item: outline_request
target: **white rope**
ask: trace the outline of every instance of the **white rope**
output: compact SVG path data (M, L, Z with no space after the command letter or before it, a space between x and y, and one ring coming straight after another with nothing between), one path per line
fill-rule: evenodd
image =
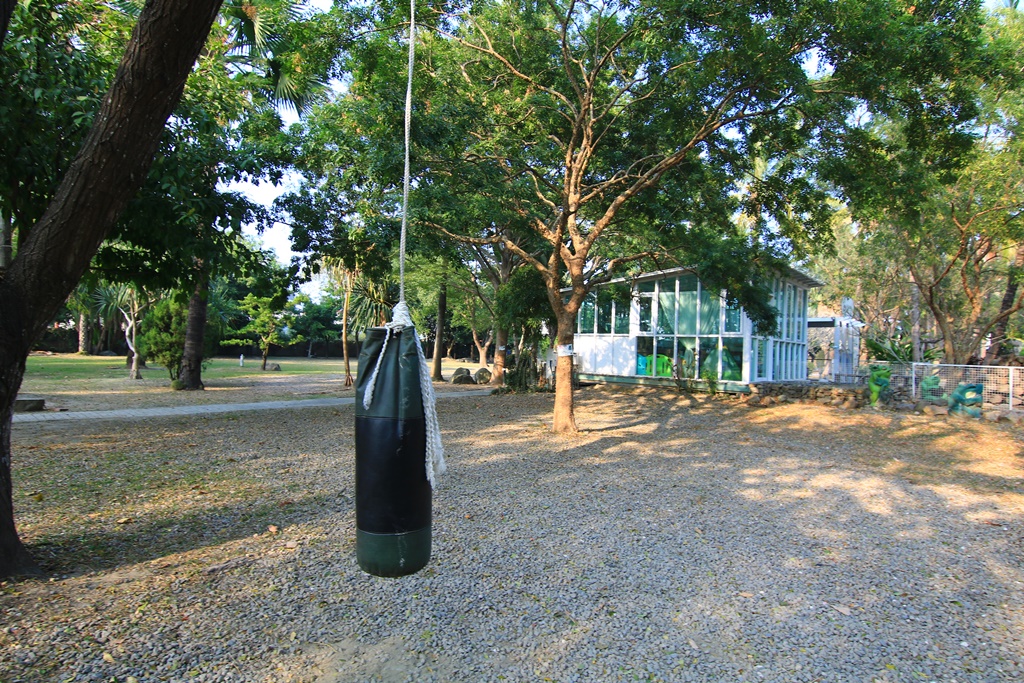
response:
M410 0L410 22L406 96L404 126L404 167L402 217L400 239L400 289L399 302L405 302L405 291L404 282L408 205L410 182L410 140L413 78L415 45L415 0Z
M412 331L419 361L419 376L426 434L425 470L432 489L437 487L440 477L446 470L440 427L436 409L436 397L433 387L430 370L418 338L405 298L404 282L409 189L410 183L410 139L412 96L412 79L414 64L415 24L415 0L410 0L410 22L408 72L405 117L405 152L402 213L400 244L400 287L399 302L393 310L392 322L385 325L385 337L376 365L365 389L363 405L368 410L372 402L377 376L389 341L393 333L408 328Z

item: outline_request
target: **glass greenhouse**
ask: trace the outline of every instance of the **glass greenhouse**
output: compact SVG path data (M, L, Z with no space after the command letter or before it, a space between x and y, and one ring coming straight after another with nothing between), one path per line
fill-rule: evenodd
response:
M713 380L722 388L759 381L783 381L807 379L807 319L808 291L822 284L792 268L772 283L773 303L779 311L779 327L775 336L757 336L742 308L727 306L724 291L706 289L693 272L683 268L642 275L631 282L617 280L595 289L582 306L577 319L574 353L581 379L639 382L682 379Z

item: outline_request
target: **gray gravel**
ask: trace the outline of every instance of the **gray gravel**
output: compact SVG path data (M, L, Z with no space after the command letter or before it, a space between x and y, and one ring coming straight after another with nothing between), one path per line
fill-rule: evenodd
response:
M434 555L427 570L395 581L364 575L354 563L350 409L310 408L268 424L267 416L209 417L187 438L197 451L226 441L251 471L303 492L275 534L250 528L231 541L181 554L49 581L9 585L0 601L0 681L21 681L439 681L783 681L1024 681L1024 548L1019 495L982 495L955 486L917 485L860 464L841 412L819 406L785 406L763 410L727 403L587 390L580 395L580 438L553 438L543 424L550 419L551 396L465 398L440 404L450 470L434 500ZM133 427L174 436L190 422L167 419ZM29 443L46 429L85 429L77 424L17 427L16 438ZM1017 439L1007 428L986 426L998 438ZM202 457L226 457L222 446Z

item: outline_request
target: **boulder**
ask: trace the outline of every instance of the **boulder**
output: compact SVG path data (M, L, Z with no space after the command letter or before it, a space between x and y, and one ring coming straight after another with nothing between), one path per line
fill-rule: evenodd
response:
M467 368L461 367L456 369L453 373L453 378L458 376L469 375L471 374Z
M281 371L281 366L276 363L272 363L267 365L266 370L269 371Z
M927 415L948 415L948 407L939 405L928 405L924 407L922 412Z
M450 381L453 384L475 384L477 383L473 377L473 376L467 373L463 374L457 374L453 375Z
M45 406L45 401L42 397L26 395L17 395L13 407L13 412L35 412L44 410Z
M1007 421L1007 415L1003 411L997 410L989 410L983 413L984 420L992 422Z
M490 382L492 377L492 373L489 369L481 367L473 375L474 379L477 384L486 384Z

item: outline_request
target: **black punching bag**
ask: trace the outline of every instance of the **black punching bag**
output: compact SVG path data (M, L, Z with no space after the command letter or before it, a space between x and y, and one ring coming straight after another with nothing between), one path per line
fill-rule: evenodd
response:
M397 329L373 328L369 330L359 360L356 387L355 435L356 461L356 553L360 569L377 576L396 577L414 573L428 564L431 548L431 486L426 474L426 431L420 381L420 361L415 328L409 326ZM364 406L364 396L372 382L370 408Z

